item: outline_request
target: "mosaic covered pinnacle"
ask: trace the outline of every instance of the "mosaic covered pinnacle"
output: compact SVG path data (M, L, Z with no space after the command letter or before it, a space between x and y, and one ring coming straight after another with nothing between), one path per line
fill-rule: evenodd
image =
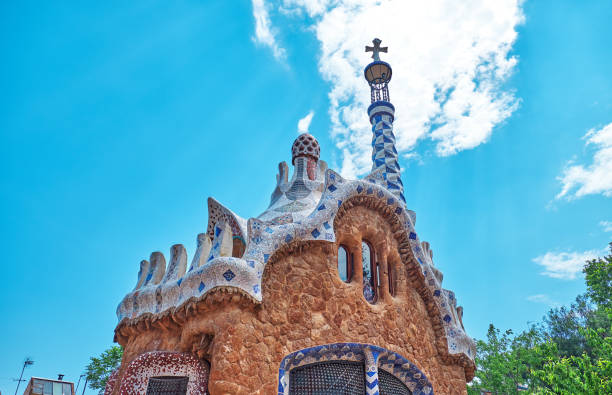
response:
M320 152L320 147L318 142L315 137L308 133L303 133L295 140L292 146L292 164L295 164L295 159L298 157L310 157L317 161L319 160Z

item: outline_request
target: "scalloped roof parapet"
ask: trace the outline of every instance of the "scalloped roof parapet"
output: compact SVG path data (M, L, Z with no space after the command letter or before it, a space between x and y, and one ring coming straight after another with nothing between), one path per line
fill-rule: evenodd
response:
M218 256L198 267L193 266L183 275L187 259L180 247L168 270L170 274L164 277L165 258L152 255L151 264L141 263L141 272L148 269L147 277L140 273L138 281L139 286L122 300L117 309L117 314L120 324L125 320L131 320L147 315L158 315L178 308L191 299L202 299L215 290L222 289L240 293L256 304L262 303L262 277L265 266L275 251L295 241L318 241L335 242L334 220L344 201L356 196L369 196L381 202L396 215L407 235L413 256L417 260L425 280L425 285L431 293L440 313L440 317L446 336L449 354L455 355L462 354L473 361L475 354L475 342L465 333L457 307L454 293L441 287L442 273L433 266L432 253L428 243L421 243L414 228L415 218L414 212L406 209L405 204L382 185L382 175L375 171L362 180L346 180L333 170L326 170L322 194L317 204L312 207L311 213L291 223L281 223L253 218L245 221L213 199L209 198L209 233L218 221L229 223L235 236L245 237L246 246L245 253L241 258Z

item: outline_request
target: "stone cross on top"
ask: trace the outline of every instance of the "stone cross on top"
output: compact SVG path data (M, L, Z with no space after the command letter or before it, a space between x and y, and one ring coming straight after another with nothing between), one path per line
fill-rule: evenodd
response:
M365 46L365 52L373 52L372 58L376 61L380 61L379 53L382 52L387 53L388 47L382 47L381 49L380 45L382 41L380 39L376 38L372 41L374 45L373 47L369 46Z

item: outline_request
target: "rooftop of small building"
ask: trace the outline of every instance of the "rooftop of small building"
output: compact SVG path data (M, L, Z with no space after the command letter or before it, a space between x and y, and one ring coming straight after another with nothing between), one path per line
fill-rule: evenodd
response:
M433 262L433 253L429 244L420 241L415 229L416 214L407 208L393 131L394 107L388 100L387 81L383 83L370 83L373 100L368 112L372 127L372 171L363 178L355 180L346 179L322 161L319 143L313 135L305 133L297 137L291 147L291 171L286 161L279 162L276 178L277 184L271 194L269 206L260 214L247 220L211 197L208 201L209 216L206 232L197 235L197 247L189 267L186 249L180 244L172 246L168 266L163 254L157 251L152 253L150 259L141 261L136 287L121 301L117 311L120 326L146 316L162 315L183 305L190 300L200 300L217 291L237 292L255 304L262 303L262 280L264 269L271 256L291 243L314 241L336 243L334 220L343 203L357 196L369 196L394 215L410 245L411 254L420 266L423 281L436 302L440 315L439 319L445 329L450 354L463 354L472 361L475 355L474 341L466 335L457 310L456 298L453 292L442 288L442 275Z

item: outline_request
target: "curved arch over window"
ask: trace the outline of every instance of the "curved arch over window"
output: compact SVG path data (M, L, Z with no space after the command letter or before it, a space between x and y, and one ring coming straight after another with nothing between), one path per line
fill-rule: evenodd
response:
M371 303L375 303L377 296L377 291L379 283L379 279L375 262L375 256L374 251L369 242L365 240L362 240L362 260L363 282L363 294L366 300Z
M433 395L433 389L426 375L422 372L412 363L399 354L374 345L357 343L335 343L316 346L296 351L284 357L279 365L279 376L278 395L325 394L366 394L362 388L359 392L351 392L359 387L363 381L356 378L354 374L358 368L362 373L368 393L372 393L400 395ZM333 375L335 379L348 384L350 391L333 391L338 388L329 379L328 374ZM355 364L351 367L346 367L351 363Z
M338 249L338 272L341 279L345 282L350 282L352 278L353 266L353 255L349 251L344 245L340 245Z

